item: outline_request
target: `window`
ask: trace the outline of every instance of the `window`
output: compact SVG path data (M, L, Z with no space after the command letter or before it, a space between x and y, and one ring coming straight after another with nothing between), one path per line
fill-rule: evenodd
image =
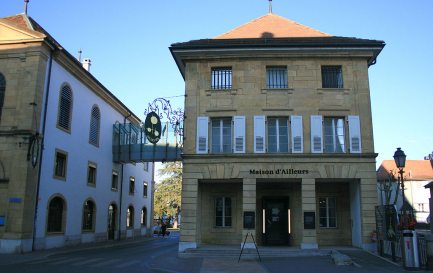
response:
M134 224L134 210L133 206L129 206L127 210L127 219L126 224L127 228L133 228Z
M232 71L231 67L222 67L218 68L212 68L211 73L211 89L231 89L232 87Z
M343 88L343 82L342 67L343 66L340 65L336 66L321 66L322 82L322 88Z
M324 153L345 153L345 122L344 118L340 117L324 117Z
M337 226L336 209L336 198L334 197L323 197L319 198L319 217L320 227L325 228L336 228Z
M144 171L148 172L149 170L149 162L145 162L143 163L144 167Z
M143 207L141 213L141 224L142 226L146 226L147 224L147 208L145 207Z
M1 72L0 75L0 121L1 119L2 109L3 107L5 96L6 82L5 78Z
M267 75L266 73L267 79L267 88L271 89L275 89L288 88L287 69L286 67L267 67L266 69Z
M69 132L71 127L71 123L72 101L72 91L69 85L64 85L61 90L60 92L59 103L59 109L57 121L57 126L60 128Z
M55 197L49 202L48 209L47 231L48 233L53 232L63 232L63 229L64 203L63 199L59 197Z
M147 182L143 182L143 197L147 197L148 195L148 184Z
M268 152L288 152L289 143L289 139L288 118L267 118L268 141Z
M90 127L89 136L89 143L95 146L99 146L99 141L100 121L100 111L98 107L97 106L93 106L91 113Z
M95 163L89 162L88 166L87 179L87 183L94 186L95 184L96 186L96 181L97 167Z
M227 197L217 197L215 201L215 206L216 218L215 216L216 223L216 227L231 227L232 225L232 205L231 198Z
M66 179L67 161L67 153L59 150L56 150L55 155L54 178L55 177L56 178L65 180Z
M94 229L94 221L95 211L95 207L94 203L90 200L88 200L84 203L83 210L83 220L82 227L83 231L93 231Z
M113 171L112 174L112 178L111 189L114 190L118 190L118 173L117 171Z
M131 177L129 183L129 193L130 195L134 195L135 189L135 178Z
M225 118L221 119L212 119L211 124L211 134L212 138L211 143L211 153L229 153L232 149L232 145L231 141L232 137L231 118Z

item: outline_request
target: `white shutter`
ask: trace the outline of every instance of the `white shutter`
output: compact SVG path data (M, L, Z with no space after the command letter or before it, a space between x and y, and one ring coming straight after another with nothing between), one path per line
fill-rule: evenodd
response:
M361 153L361 138L360 125L360 121L359 116L348 116L349 130L350 153Z
M196 148L196 153L208 153L208 117L201 116L197 117L197 129Z
M234 119L234 153L245 153L245 116L234 116L233 121Z
M254 116L254 152L257 153L265 153L265 116Z
M314 153L323 153L323 145L322 120L322 116L317 115L319 116L311 116L311 152Z
M291 142L292 149L292 153L303 153L303 131L302 120L302 116L291 116L291 136L292 144Z

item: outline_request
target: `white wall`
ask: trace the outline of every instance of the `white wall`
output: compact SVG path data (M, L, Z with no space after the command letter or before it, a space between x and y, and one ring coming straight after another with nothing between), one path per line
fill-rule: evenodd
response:
M42 163L37 219L36 237L39 247L59 246L59 239L55 240L52 235L46 235L47 208L47 201L54 195L62 195L66 203L66 226L63 240L74 242L87 241L92 240L92 236L87 235L83 238L81 229L82 221L82 208L86 199L92 199L96 206L95 234L104 234L107 230L108 205L114 202L119 210L120 200L119 191L111 191L112 170L117 170L119 174L119 182L122 177L121 166L112 162L112 126L117 121L123 123L124 117L115 110L57 63L53 61L47 116ZM125 229L126 217L126 211L128 204L132 204L135 209L134 229L141 229L140 219L142 206L146 206L148 211L148 224L150 228L152 180L152 164L149 164L149 172L144 172L143 164L126 164L124 168L123 181L124 199L122 203L122 229ZM66 82L70 85L73 93L73 101L71 130L70 134L56 128L60 87ZM89 135L91 109L95 104L99 107L101 116L99 148L88 143ZM66 181L53 178L55 154L56 148L68 152L67 162L67 176ZM97 164L97 172L96 187L87 186L87 169L89 160ZM128 193L130 176L134 176L136 183L136 192L132 197ZM143 181L148 181L148 198L143 198ZM48 237L52 239L43 240Z

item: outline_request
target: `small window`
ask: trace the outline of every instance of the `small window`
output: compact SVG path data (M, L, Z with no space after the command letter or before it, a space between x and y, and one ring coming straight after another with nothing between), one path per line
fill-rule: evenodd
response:
M324 117L324 153L345 153L345 119L342 117Z
M67 163L67 153L59 150L56 150L55 155L55 156L54 177L60 179L64 180L66 179Z
M320 227L323 228L336 228L337 226L336 209L336 198L334 197L323 197L319 198L319 217Z
M130 195L134 195L135 191L135 178L131 177L129 183L129 193Z
M231 227L232 225L232 205L231 198L227 197L217 197L215 200L215 226L218 227Z
M116 190L117 192L118 188L118 173L117 171L113 171L112 174L112 179L111 188L112 190Z
M340 65L336 66L321 66L322 82L322 88L343 88L343 80L342 67L343 66Z
M4 76L1 72L0 74L0 121L1 119L3 106L4 104L5 95L6 85L6 81Z
M222 67L218 68L212 68L211 73L211 89L231 89L232 87L232 68L230 67Z
M289 149L289 135L288 118L284 117L279 118L267 118L268 142L268 152L288 153Z
M99 146L100 124L100 111L98 107L97 106L93 106L91 113L90 127L89 136L89 143L95 146Z
M93 231L94 229L94 221L95 211L95 207L94 203L90 200L88 200L84 203L83 210L83 220L82 227L83 231Z
M148 195L148 184L147 182L143 182L143 197L147 197Z
M62 198L58 197L54 197L49 203L48 208L47 230L48 233L55 232L63 232L64 209L64 202Z
M134 224L134 210L133 206L129 206L127 210L127 214L126 217L127 215L126 224L127 228L133 228Z
M88 167L88 177L87 182L88 184L93 186L96 185L97 171L97 167L95 163L89 162Z
M211 124L212 128L211 129L212 133L211 134L212 139L211 142L211 153L228 153L232 152L232 118L223 118L221 119L212 119Z
M144 162L143 164L144 168L143 166L144 170L144 171L148 172L149 170L149 162Z
M147 208L145 207L143 207L141 213L141 224L142 226L146 226L147 224Z
M288 88L287 68L285 67L268 67L266 68L267 76L267 88L272 89L279 89Z
M72 91L69 85L64 85L61 90L60 92L59 103L59 110L58 114L57 123L58 128L62 129L70 133L71 125L72 103Z

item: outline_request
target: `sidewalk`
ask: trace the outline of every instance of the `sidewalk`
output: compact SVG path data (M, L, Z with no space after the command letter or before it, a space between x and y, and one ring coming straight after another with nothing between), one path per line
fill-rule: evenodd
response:
M85 243L73 246L67 246L58 248L54 248L45 250L39 250L27 253L0 254L0 266L5 265L17 264L37 260L44 259L50 256L75 252L85 250L105 248L111 248L109 247L131 244L143 241L155 240L158 237L148 237L140 236L135 238L130 238L122 240L114 240L99 242L95 242Z

